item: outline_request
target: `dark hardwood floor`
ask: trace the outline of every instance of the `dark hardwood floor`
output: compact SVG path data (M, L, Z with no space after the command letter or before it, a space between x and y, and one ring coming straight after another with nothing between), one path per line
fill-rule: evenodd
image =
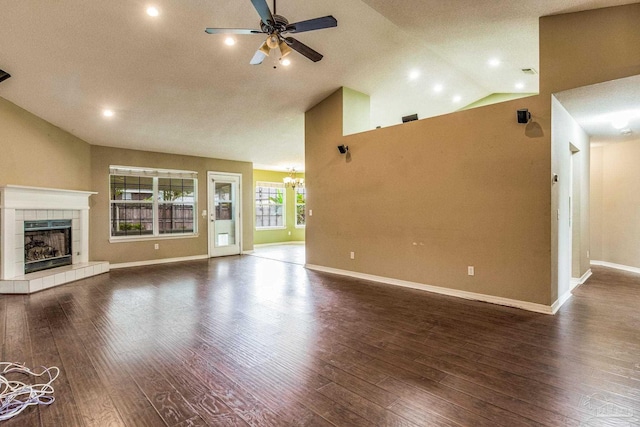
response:
M574 290L574 296L555 317L309 271L298 265L250 256L244 256L119 270L28 296L0 296L2 361L22 362L30 366L59 366L62 374L54 384L56 401L52 405L28 409L2 426L332 426L561 426L640 425L640 276L597 267L588 283Z

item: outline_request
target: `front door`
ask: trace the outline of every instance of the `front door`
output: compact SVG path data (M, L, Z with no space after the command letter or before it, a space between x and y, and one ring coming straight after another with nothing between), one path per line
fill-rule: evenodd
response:
M209 256L214 257L241 254L240 199L241 175L224 173L209 172L208 177L209 231Z

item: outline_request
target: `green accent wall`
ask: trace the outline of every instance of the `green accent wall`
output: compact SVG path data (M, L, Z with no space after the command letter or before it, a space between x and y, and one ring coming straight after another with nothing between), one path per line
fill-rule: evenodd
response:
M254 228L254 244L268 244L286 242L299 242L305 240L305 228L295 227L295 194L293 188L286 188L285 195L285 221L286 227L282 229L266 230L258 230ZM262 170L253 170L253 191L255 195L256 182L259 181L282 183L284 178L289 174L285 172L281 172ZM304 173L296 173L296 177L304 178ZM255 196L253 214L255 215Z

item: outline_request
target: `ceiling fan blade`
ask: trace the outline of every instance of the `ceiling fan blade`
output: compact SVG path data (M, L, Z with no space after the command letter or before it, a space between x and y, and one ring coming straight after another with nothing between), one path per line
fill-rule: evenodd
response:
M323 55L319 53L302 43L295 39L291 37L286 37L284 39L288 46L295 50L301 54L314 62L320 61L323 57Z
M275 21L271 12L265 0L250 0L261 18L262 22L267 25L273 25Z
M209 34L260 34L264 33L261 30L251 29L224 28L205 28L205 32Z
M257 50L250 62L251 65L258 65L262 63L263 61L267 56L259 49L260 50Z
M286 27L286 32L298 33L303 32L322 29L326 28L337 27L337 20L331 15L327 16L289 24Z

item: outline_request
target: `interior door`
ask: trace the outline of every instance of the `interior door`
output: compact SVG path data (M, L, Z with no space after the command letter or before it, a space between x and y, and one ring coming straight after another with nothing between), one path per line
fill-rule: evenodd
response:
M241 253L241 237L240 214L241 210L240 201L241 176L237 174L218 173L210 172L208 178L209 224L208 230L209 236L209 257L236 255Z

